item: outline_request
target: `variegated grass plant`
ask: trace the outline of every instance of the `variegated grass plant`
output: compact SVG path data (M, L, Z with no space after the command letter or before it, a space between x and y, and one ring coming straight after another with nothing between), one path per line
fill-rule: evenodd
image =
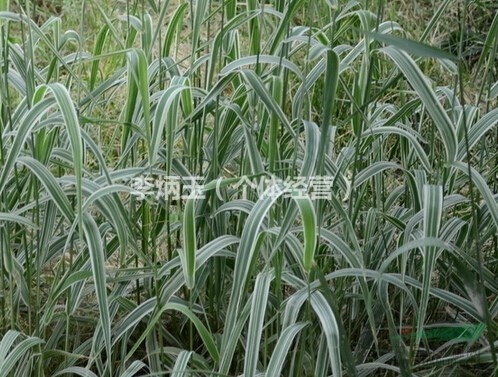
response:
M35 23L36 5L0 1L0 135L0 376L331 376L493 375L497 373L498 142L497 75L498 18L495 14L476 65L466 67L461 48L456 55L431 46L442 19L455 2L439 1L433 17L419 37L410 40L400 24L384 19L384 2L321 0L221 0L122 2L108 7L96 0L80 3L80 24L71 31L58 16ZM129 183L139 178L179 177L187 197L149 195L141 198ZM287 195L277 190L290 178L316 182L317 177L330 177L327 198ZM424 336L430 328L460 328L465 325L482 326L477 335L435 339ZM250 180L273 177L275 196L236 185L242 176ZM469 2L461 1L453 30L464 30ZM190 194L187 187L193 176L203 182L201 194ZM87 14L97 15L98 30L88 27Z

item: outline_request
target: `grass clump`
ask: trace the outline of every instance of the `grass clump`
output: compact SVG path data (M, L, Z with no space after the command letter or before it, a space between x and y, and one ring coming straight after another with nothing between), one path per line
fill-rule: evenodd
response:
M99 2L14 4L0 2L0 317L0 376L78 375L83 376L262 376L493 375L497 373L497 171L497 73L498 19L489 6L459 2L450 12L451 1L442 1L423 25L412 25L385 2L278 0L237 2L229 0L165 1L103 3ZM479 28L467 21L473 12L481 12L480 47L469 62L468 30ZM456 39L445 48L442 38ZM91 24L84 15L97 15Z

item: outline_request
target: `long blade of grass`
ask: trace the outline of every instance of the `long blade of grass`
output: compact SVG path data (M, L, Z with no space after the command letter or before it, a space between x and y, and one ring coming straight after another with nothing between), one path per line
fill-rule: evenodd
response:
M425 185L423 195L424 201L424 218L423 229L425 238L435 238L439 236L442 216L443 204L443 191L442 186ZM427 307L429 299L429 293L434 271L438 249L432 246L424 247L423 254L423 286L420 305L420 311L417 320L417 335L415 348L417 348L422 336L422 331L426 316Z
M106 351L109 358L112 354L111 339L111 320L109 310L109 302L107 292L106 272L104 251L102 245L102 241L99 229L94 219L89 214L85 213L83 217L83 223L84 233L88 247L96 293L99 309L100 319L102 327Z
M246 345L246 356L244 362L244 376L250 377L254 377L256 373L257 364L264 321L264 317L268 301L269 289L272 278L272 274L268 273L262 273L257 276L253 293L252 298L251 310Z
M338 377L342 376L342 369L339 348L340 341L339 338L339 332L335 316L334 315L326 300L320 292L313 292L311 295L311 304L320 321L324 334L327 340L329 355L332 368L333 377Z
M435 124L439 132L445 148L447 161L450 163L455 161L457 149L456 133L455 128L447 114L438 100L434 92L430 86L425 76L409 55L391 46L380 49L392 59L408 80L419 96L422 102L427 109Z
M187 201L184 212L183 225L183 235L184 247L180 254L187 288L192 289L195 287L196 258L197 250L196 224L195 219L195 197L190 196Z
M265 376L269 377L272 376L280 376L285 359L289 355L289 350L295 338L303 328L308 325L305 323L296 323L287 327L281 334L278 339L269 362L268 367L266 371Z

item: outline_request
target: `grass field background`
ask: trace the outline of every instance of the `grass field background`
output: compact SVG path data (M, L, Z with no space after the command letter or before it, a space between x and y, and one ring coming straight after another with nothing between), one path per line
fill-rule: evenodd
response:
M490 376L498 374L498 231L498 10L493 1L215 0L110 1L104 0L12 1L0 0L0 376L337 376ZM245 188L240 182L265 184ZM191 187L194 181L202 186L199 193ZM165 182L174 183L165 196Z

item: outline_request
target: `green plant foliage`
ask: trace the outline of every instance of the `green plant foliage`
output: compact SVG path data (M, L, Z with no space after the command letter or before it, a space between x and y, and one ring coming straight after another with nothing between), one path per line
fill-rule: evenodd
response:
M423 25L405 26L407 2L307 0L184 0L13 2L0 2L0 376L289 376L490 376L498 374L498 201L498 17L489 2L422 2L432 13ZM476 13L481 23L467 21Z

